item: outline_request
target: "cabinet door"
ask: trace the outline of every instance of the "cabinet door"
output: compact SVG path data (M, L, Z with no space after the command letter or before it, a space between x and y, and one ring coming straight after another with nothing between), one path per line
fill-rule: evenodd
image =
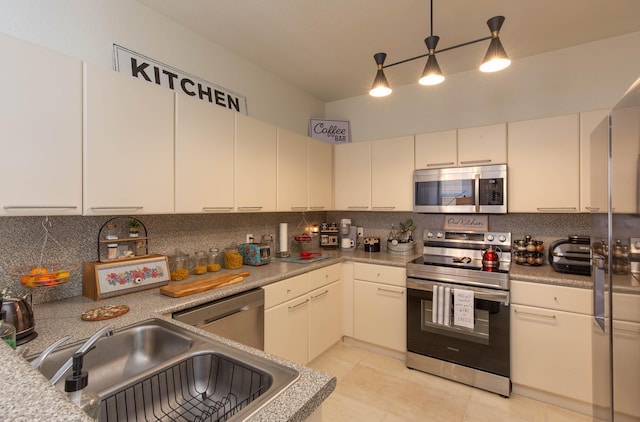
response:
M406 352L406 288L376 283L362 281L355 279L354 284L354 335L356 339L401 352Z
M309 293L309 361L314 359L334 344L341 340L343 333L342 324L343 320L342 315L342 285L341 280L315 290Z
M303 365L308 363L308 338L309 328L308 324L309 306L309 297L305 295L265 310L265 317L264 325L265 333L265 352L296 362Z
M512 304L511 309L511 357L512 361L511 378L513 383L589 403L592 401L592 371L591 316Z
M334 181L335 209L340 210L369 210L371 199L371 142L358 142L355 143L335 145L334 150Z
M84 213L88 215L111 214L169 214L174 212L174 92L111 70L85 63L84 164Z
M640 418L640 385L640 323L614 320L613 323L614 331L613 335L614 371L614 407L616 411L616 415L621 414L629 415L635 418Z
M305 211L308 209L309 187L308 144L307 137L289 131L282 128L278 128L277 153L277 211Z
M508 123L508 161L509 165L508 206L509 212L577 212L580 206L579 195L580 190L579 153L579 124L578 113L548 118Z
M456 166L457 161L457 132L456 129L439 132L420 134L415 134L415 169L423 169L447 167L452 167Z
M375 141L371 143L372 168L371 197L371 209L381 211L412 211L413 197L412 181L414 166L414 136L401 137Z
M221 107L182 95L178 95L176 101L175 182L175 212L180 213L224 212L234 210L234 130L234 113Z
M458 166L489 165L507 163L507 129L505 123L471 128L458 129L457 150Z
M615 109L612 114L612 152L612 188L611 192L612 198L612 212L619 213L629 213L634 214L638 213L638 158L640 154L640 107L636 106L619 109Z
M236 113L235 178L235 202L237 211L276 211L276 190L277 136L276 126Z
M607 118L609 110L596 110L587 112L581 112L580 115L580 212L589 212L594 208L598 208L598 206L592 204L591 197L591 173L590 169L591 141L592 134L595 130L602 131L599 127ZM606 131L604 135L606 138ZM606 180L602 183L606 183Z
M308 138L308 144L309 184L308 188L309 196L308 202L309 208L313 211L332 210L333 187L333 148L332 144L311 138Z
M7 36L0 35L0 50L4 58L0 86L2 98L0 105L0 126L2 130L2 140L0 148L3 159L0 168L0 215L80 215L82 208L82 61Z

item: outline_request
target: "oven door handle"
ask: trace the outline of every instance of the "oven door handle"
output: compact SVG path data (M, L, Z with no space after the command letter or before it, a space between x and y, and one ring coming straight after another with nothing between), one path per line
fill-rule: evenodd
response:
M433 292L433 287L437 285L446 287L450 287L452 292L456 289L474 291L474 298L487 301L504 303L505 306L509 306L510 295L508 291L485 289L469 286L463 286L444 283L440 283L428 280L420 280L407 278L406 285L407 288L417 290Z

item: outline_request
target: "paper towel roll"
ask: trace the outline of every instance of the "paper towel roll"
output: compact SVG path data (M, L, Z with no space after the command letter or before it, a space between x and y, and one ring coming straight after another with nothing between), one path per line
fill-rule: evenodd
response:
M281 252L287 252L288 250L288 224L286 223L280 223L279 228L279 247L278 251Z

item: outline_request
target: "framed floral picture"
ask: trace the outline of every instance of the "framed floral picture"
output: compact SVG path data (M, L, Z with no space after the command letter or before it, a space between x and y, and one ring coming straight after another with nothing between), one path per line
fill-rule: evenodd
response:
M141 258L109 263L97 262L83 262L83 295L97 300L162 286L168 284L170 277L167 257L163 255L152 255Z

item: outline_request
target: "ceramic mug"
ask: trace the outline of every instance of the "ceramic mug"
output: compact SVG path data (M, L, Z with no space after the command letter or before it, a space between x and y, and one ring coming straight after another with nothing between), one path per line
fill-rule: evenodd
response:
M351 248L355 245L353 240L348 238L346 238L342 239L341 247L343 248Z

